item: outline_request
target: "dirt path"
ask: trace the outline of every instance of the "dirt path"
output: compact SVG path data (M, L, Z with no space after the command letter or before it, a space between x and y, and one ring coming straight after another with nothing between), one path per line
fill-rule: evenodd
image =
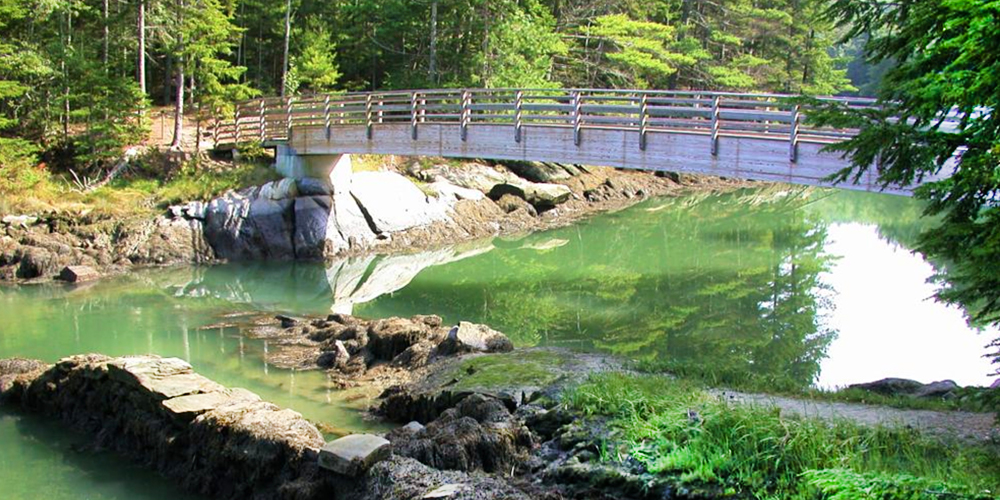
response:
M807 417L821 418L826 420L845 419L864 425L904 426L914 428L933 435L980 441L997 441L1000 437L1000 429L995 424L995 419L993 413L979 413L960 411L941 411L901 409L856 403L828 402L769 395L716 390L712 392L732 402L780 408L784 412Z

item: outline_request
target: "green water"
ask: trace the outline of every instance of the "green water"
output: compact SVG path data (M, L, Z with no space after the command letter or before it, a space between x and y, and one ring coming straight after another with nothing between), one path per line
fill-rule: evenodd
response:
M927 300L934 289L925 283L934 267L907 250L921 229L920 205L907 198L833 191L770 188L725 194L654 200L569 227L519 238L497 239L412 255L356 258L327 265L315 263L255 263L149 270L80 287L50 285L0 289L0 357L25 356L52 361L69 354L97 352L113 355L151 353L184 358L203 374L226 385L249 388L266 399L301 412L309 419L349 430L373 428L357 411L368 402L332 389L322 373L284 371L265 364L266 343L243 338L237 328L203 328L249 310L323 315L335 310L370 317L435 313L452 322L463 320L487 323L507 333L518 346L543 345L609 352L640 361L712 372L724 378L755 376L785 386L836 386L893 375L931 381L950 377L962 384L988 384L989 363L980 357L993 331L980 334L964 325L961 312ZM0 495L4 498L49 498L140 499L183 498L173 485L111 456L79 449L86 440L47 422L17 414L0 413Z

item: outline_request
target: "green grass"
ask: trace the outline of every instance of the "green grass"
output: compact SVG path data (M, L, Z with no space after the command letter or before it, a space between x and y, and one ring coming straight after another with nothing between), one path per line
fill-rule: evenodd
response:
M141 165L131 174L113 181L107 185L89 192L80 192L65 178L55 175L46 175L14 191L0 193L0 214L15 213L64 213L78 216L84 221L151 216L169 205L194 200L207 200L220 195L227 190L262 184L280 178L272 166L259 162L241 162L221 167L217 165L210 169L186 166L168 176L155 169L144 170Z
M555 352L540 350L498 354L488 354L466 359L441 375L442 379L455 379L459 381L452 386L452 390L492 390L506 388L513 385L524 386L544 387L556 382L561 375L559 368L565 363L565 359Z
M630 455L641 461L652 472L675 478L682 483L719 485L724 489L759 498L828 498L835 489L822 493L823 478L837 483L832 473L808 472L842 470L868 481L916 479L918 483L946 484L950 491L975 492L997 491L1000 486L1000 459L995 450L980 446L951 444L933 440L913 430L861 426L843 421L833 422L782 416L775 409L732 405L703 391L698 383L654 375L608 374L594 375L564 395L564 403L583 414L608 416L614 432L602 449L618 451L604 454L606 460L620 460ZM838 476L840 486L849 487L850 474ZM911 498L904 495L869 498Z

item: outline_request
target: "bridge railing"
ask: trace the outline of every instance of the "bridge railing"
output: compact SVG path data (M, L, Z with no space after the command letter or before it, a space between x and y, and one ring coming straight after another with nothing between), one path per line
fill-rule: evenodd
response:
M658 91L579 89L441 89L437 90L411 90L300 96L285 98L262 98L237 103L233 117L219 117L214 130L216 147L229 147L252 141L271 142L288 140L292 127L324 127L330 133L338 127L364 127L370 139L374 130L387 124L410 124L415 139L421 124L443 124L456 126L464 140L469 127L500 124L511 126L513 140L520 142L525 127L572 127L578 145L582 131L594 128L637 131L642 149L651 136L664 133L710 135L714 153L719 137L746 137L789 142L791 159L795 160L795 145L804 142L830 143L853 136L857 130L808 127L802 123L808 111L791 102L789 95L688 91ZM850 106L865 107L873 105L873 100L857 98L825 98L843 102Z

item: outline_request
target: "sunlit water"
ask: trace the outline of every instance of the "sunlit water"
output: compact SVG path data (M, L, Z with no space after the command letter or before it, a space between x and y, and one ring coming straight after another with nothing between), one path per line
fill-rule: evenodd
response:
M68 354L98 352L114 355L148 353L185 358L201 373L226 385L245 387L312 420L350 431L373 427L358 411L367 401L333 390L320 372L290 372L264 364L265 343L242 338L236 329L203 328L233 314L259 310L300 314L350 313L367 317L436 313L449 322L464 320L487 323L507 333L520 346L544 345L608 352L639 361L717 373L721 377L760 376L790 385L832 387L894 375L926 381L950 378L964 385L988 385L990 368L983 347L998 332L968 329L960 311L929 300L934 288L925 282L935 268L909 249L922 227L919 204L907 198L833 191L770 188L728 194L652 200L623 211L594 218L574 226L520 238L497 239L412 255L358 258L325 265L314 263L256 263L150 270L79 287L52 285L0 289L0 357L23 356L53 361ZM4 498L183 499L174 486L109 455L76 450L86 440L47 422L11 413L0 413L0 494Z

